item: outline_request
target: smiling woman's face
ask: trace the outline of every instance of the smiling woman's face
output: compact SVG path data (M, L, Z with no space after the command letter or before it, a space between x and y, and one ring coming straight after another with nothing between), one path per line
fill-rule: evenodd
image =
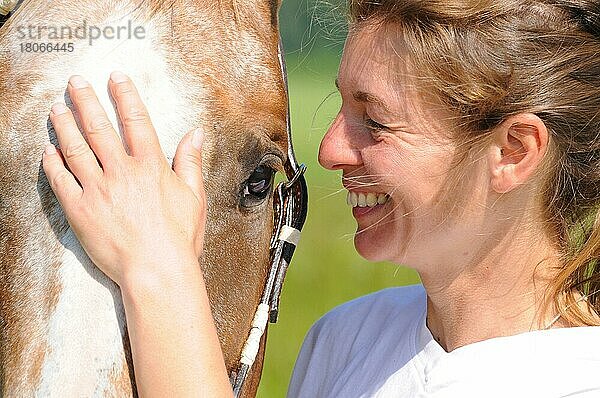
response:
M343 103L340 112L322 141L319 155L320 163L328 169L343 171L343 182L349 193L349 203L354 205L353 214L358 224L354 245L362 256L373 261L389 260L419 269L437 264L446 256L455 254L464 256L469 250L469 236L475 232L473 226L482 215L476 206L468 205L485 199L485 175L481 173L482 168L470 167L462 181L459 194L464 197L468 191L468 203L459 200L461 217L454 217L458 186L450 177L457 148L442 124L444 114L432 106L424 106L408 83L406 66L402 61L402 52L389 46L383 29L363 29L348 37L337 81ZM471 218L465 222L465 210Z

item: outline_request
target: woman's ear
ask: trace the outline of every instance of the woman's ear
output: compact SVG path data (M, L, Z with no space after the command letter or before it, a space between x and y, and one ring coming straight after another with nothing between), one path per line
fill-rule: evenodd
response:
M549 137L547 129L543 121L537 116L529 112L512 116L503 122L492 131L493 139L489 161L492 188L498 193L506 193L525 183L530 176L537 170L547 151L549 143Z

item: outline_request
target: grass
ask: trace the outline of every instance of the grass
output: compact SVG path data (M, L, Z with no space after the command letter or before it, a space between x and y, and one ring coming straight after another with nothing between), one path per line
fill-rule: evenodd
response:
M270 325L265 364L261 385L258 394L258 398L285 397L293 366L306 332L315 321L330 309L353 298L387 287L418 283L418 276L408 269L385 263L370 263L359 257L353 246L353 236L356 226L346 202L346 191L341 190L341 174L323 169L317 162L319 142L340 108L340 97L336 92L334 81L337 72L338 54L312 52L309 58L295 53L287 57L288 65L295 149L299 160L308 166L307 177L310 193L309 214L300 245L297 250L288 274L281 301L281 311L278 324Z

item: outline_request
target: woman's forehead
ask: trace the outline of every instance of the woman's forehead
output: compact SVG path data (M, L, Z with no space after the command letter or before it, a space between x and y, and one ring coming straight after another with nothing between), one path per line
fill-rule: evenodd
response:
M405 111L405 103L410 91L410 85L407 79L407 72L401 55L396 52L388 45L384 43L381 34L370 30L353 33L347 40L336 83L341 91L351 95L360 102L376 104L383 103L390 111Z
M342 85L364 82L370 85L379 85L383 82L392 84L396 87L406 85L407 67L405 53L396 42L399 37L383 27L365 27L358 30L353 30L346 40L338 77Z

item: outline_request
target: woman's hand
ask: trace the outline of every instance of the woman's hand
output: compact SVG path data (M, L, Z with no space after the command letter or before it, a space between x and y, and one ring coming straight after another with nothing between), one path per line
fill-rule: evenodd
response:
M125 149L119 136L111 124L92 87L80 76L73 76L68 83L68 91L79 116L85 139L80 131L70 110L63 104L55 104L50 114L60 145L60 153L50 144L46 149L43 159L43 168L74 232L93 262L120 286L124 277L137 272L149 273L160 272L161 258L171 255L162 264L170 274L178 271L172 254L178 251L191 252L198 258L202 250L206 213L206 201L201 171L201 148L203 136L198 130L185 136L178 147L172 171L163 153L146 109L132 81L121 72L113 72L109 82L109 88L117 107L129 153ZM146 269L139 269L142 263Z

